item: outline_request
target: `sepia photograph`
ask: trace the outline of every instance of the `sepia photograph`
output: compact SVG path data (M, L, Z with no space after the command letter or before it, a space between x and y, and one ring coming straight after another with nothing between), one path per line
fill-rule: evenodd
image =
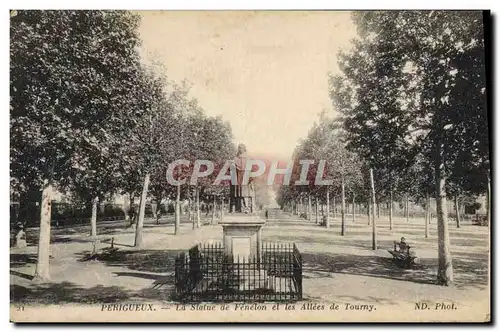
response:
M225 10L10 10L9 14L10 312L10 322L277 322L396 323L400 322L491 323L491 204L492 109L491 100L491 12L478 10Z

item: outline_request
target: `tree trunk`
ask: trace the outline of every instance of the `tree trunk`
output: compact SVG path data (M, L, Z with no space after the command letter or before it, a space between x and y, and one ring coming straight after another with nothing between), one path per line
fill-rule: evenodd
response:
M132 211L133 208L135 203L135 192L129 192L130 200L129 212ZM136 213L137 215L136 211L129 220L129 227L135 227L136 221Z
M437 222L438 236L438 262L439 262L437 279L439 284L449 286L453 284L453 274L452 257L450 251L450 240L449 236L447 215L446 194L446 179L444 173L444 163L442 159L443 147L439 146L439 150L437 155L435 167L436 191Z
M156 225L160 225L161 213L161 204L157 203L156 206L155 214L156 220Z
M162 193L161 191L157 191L155 194L156 200L156 207L154 211L154 213L156 220L156 224L158 225L160 224L161 212L161 202L163 198L162 197Z
M355 220L355 195L353 192L352 205L352 221L354 224Z
M393 228L393 192L391 188L390 193L389 210L389 225L391 231Z
M175 233L173 234L178 235L180 232L180 192L181 188L179 183L177 186L176 200L175 205Z
M308 214L307 212L308 220L311 221L312 219L312 202L310 192L308 194Z
M330 202L329 189L327 185L326 198L326 228L329 228L330 226L329 210L330 206Z
M409 198L410 197L406 196L406 221L409 222Z
M158 224L158 221L156 217L157 215L157 205L159 204L155 203L152 203L150 204L151 208L151 212L153 217Z
M34 280L41 281L50 281L50 276L49 261L50 257L51 223L51 209L52 187L51 179L45 179L44 181L42 193L40 213L40 221L39 238L36 269L34 276Z
M199 188L198 185L195 189L196 195L196 215L196 226L197 228L201 227L201 222L200 209L199 192Z
M188 201L188 221L192 221L192 204L191 189L190 184L187 185Z
M124 203L122 206L122 210L124 214L124 217L126 222L129 221L130 217L129 215L129 211L131 206L131 202L129 202L128 207L127 209L127 205ZM129 199L130 201L131 196L130 194Z
M336 208L335 195L333 195L332 200L333 217L335 220L336 216Z
M373 250L377 250L377 232L376 228L375 211L373 211L372 216L372 248ZM370 175L371 191L372 205L375 210L376 205L375 194L374 182L373 173L373 169L370 169Z
M344 178L342 175L341 184L341 235L344 236L346 232L345 217L345 192L345 183Z
M377 202L377 216L379 220L380 218L380 202Z
M371 207L370 198L367 204L367 211L368 221L368 225L371 225Z
M426 194L426 201L425 222L425 238L428 238L429 236L429 224L428 220L430 217L430 199L429 194Z
M92 204L91 224L91 234L90 234L92 238L96 238L97 236L97 206L99 201L99 197L97 196L93 199Z
M148 190L150 175L149 173L146 173L144 180L143 188L141 196L139 214L137 223L136 227L135 238L135 243L134 247L140 249L142 245L142 232L144 221L145 210L147 194Z
M319 197L315 196L315 220L317 225L319 222L319 213L318 198Z
M455 209L456 217L456 224L457 228L460 228L461 224L460 216L459 203L458 199L459 201L458 195L455 195L454 200Z
M431 224L432 218L431 200L430 195L429 198L429 212L428 223Z

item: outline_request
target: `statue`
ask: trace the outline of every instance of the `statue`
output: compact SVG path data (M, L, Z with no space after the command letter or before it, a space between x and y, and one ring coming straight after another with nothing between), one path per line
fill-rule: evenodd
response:
M246 164L247 160L246 155L246 146L243 144L239 144L234 162L236 173L236 178L237 184L231 184L230 191L230 213L236 212L239 213L253 213L255 204L255 193L252 181L254 179L249 179L249 184L243 184L243 177L246 170Z

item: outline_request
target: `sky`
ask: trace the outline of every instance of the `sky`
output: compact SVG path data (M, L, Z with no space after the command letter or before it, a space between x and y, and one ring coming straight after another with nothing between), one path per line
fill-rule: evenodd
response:
M249 155L264 155L279 158L290 158L300 138L304 138L323 109L334 117L335 113L329 98L328 73L338 74L337 51L348 49L356 33L355 27L351 21L349 12L310 12L292 11L286 12L272 11L262 12L242 11L238 12L222 11L201 12L197 11L142 11L141 16L140 36L143 42L141 52L146 61L161 61L165 67L169 78L177 82L187 80L192 84L191 96L196 98L209 116L220 115L231 124L235 143L244 143L247 147Z

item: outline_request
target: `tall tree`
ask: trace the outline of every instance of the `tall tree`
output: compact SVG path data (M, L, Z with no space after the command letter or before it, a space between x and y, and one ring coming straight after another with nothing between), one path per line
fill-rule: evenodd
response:
M482 17L480 12L465 12L437 11L387 12L357 12L353 17L357 25L360 37L351 51L341 56L341 65L343 76L332 79L332 96L343 115L351 146L369 161L375 170L391 159L391 166L386 168L394 170L398 174L421 160L427 162L433 171L435 196L437 205L439 261L438 280L440 284L450 285L454 282L448 230L446 203L446 184L455 163L460 162L460 151L474 149L473 162L467 163L477 169L482 169L486 180L489 168L487 129L485 101L484 50L482 32ZM473 128L483 128L481 135L473 132ZM464 88L470 90L473 97L464 92ZM473 139L465 139L469 134Z
M24 188L35 187L42 189L38 259L35 278L45 280L49 279L49 259L51 194L54 186L70 177L76 155L80 157L88 153L87 146L93 152L100 151L109 134L107 129L127 119L134 120L127 112L133 110L140 113L141 109L135 109L128 98L134 90L139 66L139 57L137 50L139 43L137 16L128 12L114 11L12 11L10 26L10 82L11 176L20 180Z

